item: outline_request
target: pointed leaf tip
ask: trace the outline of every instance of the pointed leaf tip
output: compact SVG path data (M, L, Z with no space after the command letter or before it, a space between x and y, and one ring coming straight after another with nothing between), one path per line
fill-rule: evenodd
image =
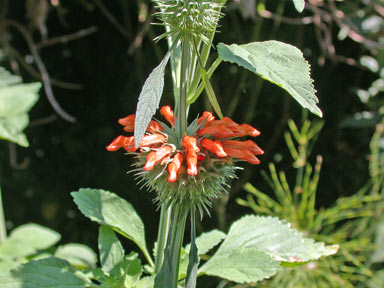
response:
M305 5L305 1L303 0L293 0L294 5L297 11L300 13L304 10Z

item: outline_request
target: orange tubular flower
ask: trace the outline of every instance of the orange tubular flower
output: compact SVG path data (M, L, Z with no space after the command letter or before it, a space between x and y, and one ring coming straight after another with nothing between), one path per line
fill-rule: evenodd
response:
M246 149L249 150L256 155L260 155L264 154L264 152L256 143L251 140L244 141L230 140L224 140L220 142L222 144L224 148Z
M163 145L165 146L161 146L158 150L150 152L147 156L145 165L143 169L146 171L153 170L153 169L157 163L161 162L162 160L168 156L173 152L173 148L172 147L168 145Z
M187 174L191 176L196 176L198 173L197 162L198 164L198 159L197 155L195 151L191 149L189 149L188 148L186 157L187 167Z
M238 159L247 161L252 164L260 164L260 161L250 150L246 149L240 149L224 147L224 150L228 155Z
M210 121L206 123L205 127L216 127L220 125L223 125L229 127L237 127L240 125L236 123L233 120L228 117L223 117L222 119L213 121Z
M133 114L128 116L127 116L118 120L118 123L124 126L124 131L129 132L133 132L134 130L135 118L135 114ZM149 132L154 133L158 131L162 131L163 129L159 123L155 121L151 120L148 126L146 131Z
M129 145L132 140L133 136L131 137L119 136L113 140L106 148L109 151L115 151L119 150L119 149L124 147L125 145ZM134 142L134 139L133 140Z
M187 183L191 183L197 193L201 193L201 189L215 191L225 183L226 179L234 175L235 168L227 158L234 158L258 165L260 162L256 155L263 155L263 151L256 143L250 140L241 141L237 138L247 136L256 137L261 133L249 124L239 124L227 117L217 120L211 113L206 111L195 121L191 124L188 130L191 135L184 135L180 140L175 128L175 116L170 106L165 106L160 109L161 113L171 126L167 128L156 121L151 120L137 150L135 146L134 137L118 136L105 148L109 151L116 151L122 148L129 152L137 151L138 161L136 165L138 169L142 169L147 172L139 175L146 177L149 187L159 187L164 190L164 184L156 184L159 180L171 183L181 181L182 185L172 186L173 192L181 197L189 192ZM124 131L133 132L135 123L135 114L119 119L119 123L124 126ZM167 170L166 177L161 179L164 169L159 166L165 166ZM203 188L197 185L205 185ZM211 185L208 189L206 185ZM211 180L206 181L207 177Z
M174 114L171 107L169 106L163 106L160 110L161 115L172 125L173 128L175 125L175 121Z
M134 128L135 118L135 114L132 114L118 120L118 123L126 128L123 129L128 132L133 132Z
M189 136L184 136L182 140L182 146L187 150L192 150L197 153L200 152L200 149L197 144L197 139L195 137Z
M213 153L219 157L222 158L222 157L226 157L228 156L226 152L224 151L222 143L216 140L204 139L202 139L200 143L203 148Z
M177 152L174 157L172 161L168 166L168 170L169 174L168 178L168 182L176 182L177 180L178 175L180 174L182 169L183 155L181 152Z
M205 127L197 131L197 135L200 137L204 136L205 135L210 135L214 137L216 139L230 138L235 136L235 133L228 127L222 124L218 124L220 125L214 126Z
M199 125L204 121L202 120L206 120L205 125L207 125L207 123L212 121L216 119L215 118L211 112L205 111L204 111L201 117L198 118L197 123Z

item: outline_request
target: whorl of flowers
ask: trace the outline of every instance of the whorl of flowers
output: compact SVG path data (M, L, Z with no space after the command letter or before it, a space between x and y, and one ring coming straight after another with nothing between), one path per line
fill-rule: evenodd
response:
M149 124L145 135L141 141L139 147L135 149L134 136L119 136L113 140L111 144L105 148L109 151L116 151L122 148L131 154L135 154L137 159L134 165L136 167L135 171L144 185L157 192L157 200L161 202L165 200L169 200L180 203L188 203L204 209L210 203L212 198L218 197L228 187L227 183L228 179L236 177L234 171L239 168L233 165L233 160L242 160L254 164L259 164L260 160L256 156L264 153L256 143L250 140L242 141L235 139L246 136L256 137L261 133L248 124L238 124L227 117L216 121L212 113L206 111L189 125L185 135L179 139L175 130L175 117L170 106L163 106L159 111L171 126L152 120ZM131 115L118 120L119 123L124 126L124 132L134 132L135 115Z
M161 35L158 39L161 39L171 35L188 32L207 43L209 42L208 38L205 36L207 32L214 32L218 22L222 15L220 11L223 6L222 1L192 0L153 0L155 3L159 11L155 14L162 23L160 24L169 27L169 31Z

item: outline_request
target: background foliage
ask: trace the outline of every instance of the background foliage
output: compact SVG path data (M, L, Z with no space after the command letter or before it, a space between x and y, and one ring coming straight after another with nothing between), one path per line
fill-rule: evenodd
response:
M126 1L78 0L61 1L30 0L5 1L0 2L0 41L2 65L28 82L45 81L38 101L30 113L30 125L25 131L31 146L26 150L4 141L0 141L0 183L3 193L5 214L9 230L27 222L34 222L51 228L62 235L62 243L75 242L97 247L97 226L89 223L76 208L69 193L81 187L93 187L113 191L130 202L143 218L145 227L155 227L146 231L148 243L155 241L158 215L152 202L153 195L137 188L131 175L126 175L132 159L107 152L104 148L119 131L118 118L134 113L141 87L147 76L160 61L166 50L166 42L155 45L152 39L162 32L161 27L149 26L153 9L149 0ZM384 13L381 0L350 1L316 0L307 1L303 14L297 14L291 1L279 0L235 0L229 1L215 42L236 43L240 44L252 41L279 40L296 46L303 51L312 68L312 73L324 118L324 127L314 146L309 160L314 160L315 155L322 154L323 161L316 201L318 207L330 207L340 196L351 196L360 189L369 177L369 165L370 141L383 110L383 22ZM206 231L218 224L221 230L228 231L228 224L250 210L230 200L247 195L242 185L249 182L263 191L269 191L259 172L273 160L284 171L291 167L289 150L285 146L283 135L289 118L299 121L302 115L301 108L282 90L264 81L256 80L254 74L226 62L217 71L212 81L224 115L230 116L237 122L248 122L262 131L258 143L266 152L259 167L244 165L245 169L234 184L229 194L214 206L211 218L206 217L198 226L199 231ZM161 105L172 103L171 83L167 82ZM199 113L210 105L200 99L191 112ZM294 173L287 172L288 183L295 182ZM46 75L50 75L53 94L48 88ZM382 151L382 142L378 141L377 150Z

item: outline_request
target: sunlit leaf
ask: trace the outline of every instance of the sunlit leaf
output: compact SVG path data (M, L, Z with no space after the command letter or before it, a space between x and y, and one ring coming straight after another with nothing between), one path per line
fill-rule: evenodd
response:
M0 245L0 258L17 258L26 256L31 255L35 253L39 250L46 249L56 244L61 238L60 234L46 227L31 223L22 225L14 229L9 236Z
M154 276L150 276L152 277L144 277L137 282L135 288L153 288L154 286Z
M237 248L220 250L206 263L200 268L199 273L203 273L208 275L215 276L239 283L247 283L256 282L270 277L281 269L280 264L267 254L255 248L249 247L235 247Z
M29 118L27 113L35 104L39 97L38 91L42 85L39 83L21 84L21 78L13 75L8 72L4 68L0 67L0 139L4 139L18 144L25 147L29 145L26 137L22 132L27 126L29 122Z
M97 260L97 256L95 252L89 247L85 245L76 243L70 243L62 246L59 246L55 253L56 257L63 259L67 261L72 265L82 269L87 268L91 268L96 267Z
M334 246L326 246L322 243L317 243L313 240L304 238L302 234L291 228L288 223L281 221L277 218L256 216L245 216L233 224L230 229L225 240L214 255L200 268L199 272L220 277L237 282L254 282L269 277L280 269L280 262L299 263L316 260L323 256L333 255L337 252L338 247Z
M230 45L219 43L217 47L219 55L224 61L235 63L249 70L267 80L279 86L284 89L302 106L318 116L322 117L322 112L316 105L318 101L310 74L310 67L307 61L305 60L301 51L295 47L278 41L266 41L264 42L255 42L243 45L234 44Z
M303 0L293 0L294 5L297 11L301 13L304 9L305 5L305 1Z
M138 282L143 270L141 263L138 257L137 253L132 252L131 254L126 257L123 261L118 264L110 271L109 276L103 279L103 287L113 288L130 287L137 287L136 284Z
M112 228L108 227L110 226L101 225L99 229L99 237L98 242L100 257L101 266L103 271L109 272L119 263L124 260L124 250L120 242L116 236Z
M226 234L217 229L211 231L204 233L203 233L198 237L196 239L196 247L197 245L199 255L205 254L211 249L220 243L226 236ZM189 251L191 245L187 245L186 247L186 251Z

